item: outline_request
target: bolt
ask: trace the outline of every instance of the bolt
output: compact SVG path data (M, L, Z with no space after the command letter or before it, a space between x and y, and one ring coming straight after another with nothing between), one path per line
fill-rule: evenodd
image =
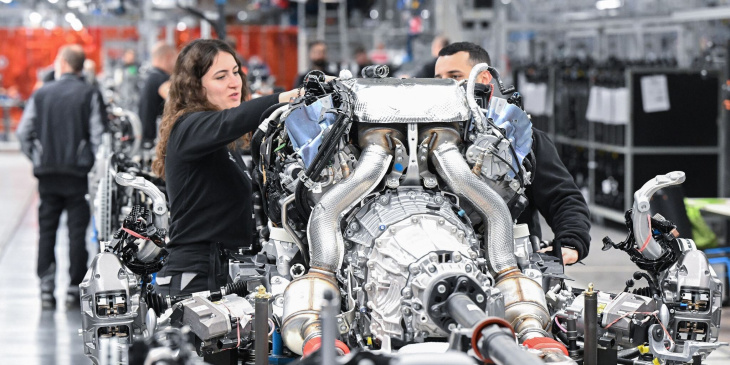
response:
M478 294L477 293L476 298L477 303L483 303L485 299L483 295L482 294Z
M474 153L472 152L468 152L468 156L471 157L475 156L474 155Z
M445 220L443 218L439 218L438 223L439 225L443 225L445 224Z
M442 294L446 292L446 287L442 284L437 286L437 291Z
M470 134L468 138L469 138L469 140L473 142L474 141L476 140L476 136L474 134Z
M453 255L453 262L457 263L461 261L462 260L462 256L459 254L457 253Z
M434 273L438 270L437 269L435 265L429 265L428 270L429 272Z
M411 222L415 224L419 222L419 219L416 217L412 217L411 220Z
M410 308L406 307L405 306L402 310L402 313L407 316L411 314L411 312Z
M359 224L356 222L351 222L349 226L352 231L358 231L360 228Z
M380 202L384 204L388 203L388 198L384 196L381 196L379 199Z
M469 250L468 253L471 259L476 259L477 257L477 253L475 251L471 250Z
M273 277L272 280L272 284L276 284L280 283L280 277Z
M438 204L442 204L443 202L443 198L440 196L436 196L434 199L435 203Z
M382 223L379 227L379 228L381 231L385 231L387 227L386 225L382 225Z
M468 273L469 273L473 270L472 269L471 265L466 265L465 267L465 271Z
M452 323L451 322L448 326L448 330L450 331L454 331L456 328L456 324Z
M411 273L412 274L418 274L420 272L420 268L418 266L414 265L410 266L409 270Z
M367 263L367 267L371 269L373 269L375 266L375 262L373 261L368 261Z
M399 156L395 159L399 162L402 162L403 158L402 156Z
M451 231L452 234L455 234L457 232L457 228L456 227L452 227L450 231Z
M392 227L389 229L389 233L391 234L395 234L396 233L396 229Z
M365 285L365 290L368 291L372 291L374 289L374 285L373 283L369 283Z
M412 293L411 290L406 288L406 289L403 290L403 294L404 298L409 299L412 297Z
M379 240L377 241L376 242L377 247L381 247L383 246L383 242Z
M421 162L425 162L426 161L426 157L425 156L421 156L420 159Z
M347 330L347 326L343 325L341 326L340 327L340 332L346 332Z
M344 320L340 317L338 317L337 320L338 323L342 323L343 321Z
M413 306L414 310L421 310L422 308L422 306L420 304L416 303L414 303Z
M459 239L463 239L465 235L466 234L462 231L459 231L457 234L457 238Z

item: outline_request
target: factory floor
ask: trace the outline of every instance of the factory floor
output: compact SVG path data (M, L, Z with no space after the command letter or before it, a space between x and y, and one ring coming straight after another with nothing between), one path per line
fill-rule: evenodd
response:
M63 304L65 289L68 284L68 242L66 228L62 226L59 230L56 252L58 272L56 297L60 303L55 311L42 311L40 304L39 281L35 273L38 232L37 216L38 198L30 164L14 145L0 145L0 200L2 208L0 212L0 364L46 365L51 364L73 365L89 363L82 350L82 340L78 333L81 326L81 317L78 310L67 311ZM575 287L585 287L592 281L598 289L610 292L623 291L625 280L631 277L636 268L624 253L614 250L606 252L601 251L601 239L608 235L616 241L622 240L626 233L618 224L594 224L591 234L593 238L589 257L584 261L585 265L575 265L567 268L567 275L576 280L571 284ZM705 363L710 365L730 364L730 347L725 346L714 352ZM725 308L722 321L724 325L719 336L721 341L730 342L730 308ZM89 249L96 253L97 248L89 243ZM547 232L544 238L550 238L551 233Z

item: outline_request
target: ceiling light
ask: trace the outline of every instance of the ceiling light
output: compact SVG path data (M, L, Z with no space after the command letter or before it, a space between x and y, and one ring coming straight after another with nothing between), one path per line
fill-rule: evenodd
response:
M13 1L11 0L0 0L0 2L7 4L11 3Z
M620 0L599 0L597 1L596 2L596 8L599 10L603 10L616 9L622 6L622 1Z
M45 29L50 30L54 29L55 27L55 23L51 20L45 20L42 25Z
M29 14L29 19L31 23L36 24L40 24L40 23L42 20L42 15L39 13L34 11Z
M421 11L421 17L424 19L428 19L430 17L430 13L428 9L425 9Z
M72 29L78 32L79 30L80 32L83 28L83 23L78 19L74 19L74 20L70 22Z
M237 14L237 18L241 21L245 21L248 17L248 13L245 11L239 11Z
M370 11L370 15L369 13L371 19L377 19L379 15L378 11L374 9Z
M75 14L71 12L69 12L65 14L64 18L67 22L71 23L74 19L77 19Z
M177 25L176 29L181 32L186 30L187 29L187 25L183 22L179 22Z
M48 2L52 4L55 4L59 1L57 0L48 0Z

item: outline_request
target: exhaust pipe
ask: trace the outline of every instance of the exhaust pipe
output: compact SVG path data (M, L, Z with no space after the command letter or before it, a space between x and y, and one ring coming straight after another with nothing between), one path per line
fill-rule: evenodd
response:
M440 176L455 193L470 201L487 223L489 233L485 239L490 268L495 274L498 279L508 273L518 270L513 248L514 244L511 216L506 204L499 194L494 191L489 185L473 173L461 154L456 145L450 142L446 142L435 148L433 152L433 162Z
M392 158L391 153L385 148L376 144L371 144L364 149L358 162L357 167L350 177L336 185L324 195L314 208L310 217L307 230L307 236L310 247L310 268L334 274L340 266L342 261L344 244L339 224L342 215L369 193L380 183L387 171Z
M544 293L541 286L519 272L513 250L514 242L511 215L504 201L498 193L472 172L455 144L445 141L433 151L433 161L439 174L457 194L469 200L487 222L488 232L485 243L490 267L497 279L497 286L505 295L505 319L514 327L522 341L530 338L548 336L544 329L550 321Z
M393 156L387 147L373 143L364 148L357 165L350 177L336 185L324 195L314 208L310 217L307 232L310 251L310 273L291 282L284 292L284 313L281 333L285 344L293 352L302 355L305 347L309 341L318 339L323 335L320 314L322 308L321 299L326 291L339 292L334 274L342 264L344 252L344 245L339 223L343 214L373 190L380 183L387 172Z

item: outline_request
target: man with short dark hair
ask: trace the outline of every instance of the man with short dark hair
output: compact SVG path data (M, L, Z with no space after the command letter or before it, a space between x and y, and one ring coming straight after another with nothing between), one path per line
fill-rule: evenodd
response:
M543 131L533 128L533 135L532 153L535 159L532 184L527 186L525 194L530 203L518 218L517 223L527 223L531 234L541 237L541 230L538 213L541 213L555 234L552 250L561 252L564 264L572 264L585 258L589 252L590 240L590 214L586 203L570 174L560 159L553 143ZM472 69L477 64L490 62L489 54L480 46L467 42L458 42L441 49L435 68L435 78L468 79ZM477 76L476 82L487 85L492 79L491 73L484 71Z
M143 127L142 138L146 148L151 148L157 136L157 120L162 114L169 84L166 84L174 68L177 57L177 49L171 45L164 43L157 43L153 49L151 55L151 64L152 68L147 72L147 77L141 90L141 96L139 102L139 115Z
M327 47L324 41L317 40L310 43L308 47L308 57L311 64L311 70L318 70L330 76L336 76L336 74L330 71L327 59ZM307 72L298 75L295 81L293 88L300 87L302 84Z
M88 192L87 175L94 163L94 156L106 124L102 98L98 89L85 82L81 76L85 57L84 49L77 45L68 45L61 48L54 63L57 80L44 85L33 94L27 103L17 133L23 153L29 157L34 164L33 173L38 179L40 202L38 217L40 234L38 252L37 273L41 281L41 296L43 309L54 309L56 304L53 294L55 287L55 253L56 233L62 211L67 210L67 223L69 235L70 285L67 292L66 305L70 308L79 308L79 285L87 271L86 229L90 219L90 211L85 196Z

